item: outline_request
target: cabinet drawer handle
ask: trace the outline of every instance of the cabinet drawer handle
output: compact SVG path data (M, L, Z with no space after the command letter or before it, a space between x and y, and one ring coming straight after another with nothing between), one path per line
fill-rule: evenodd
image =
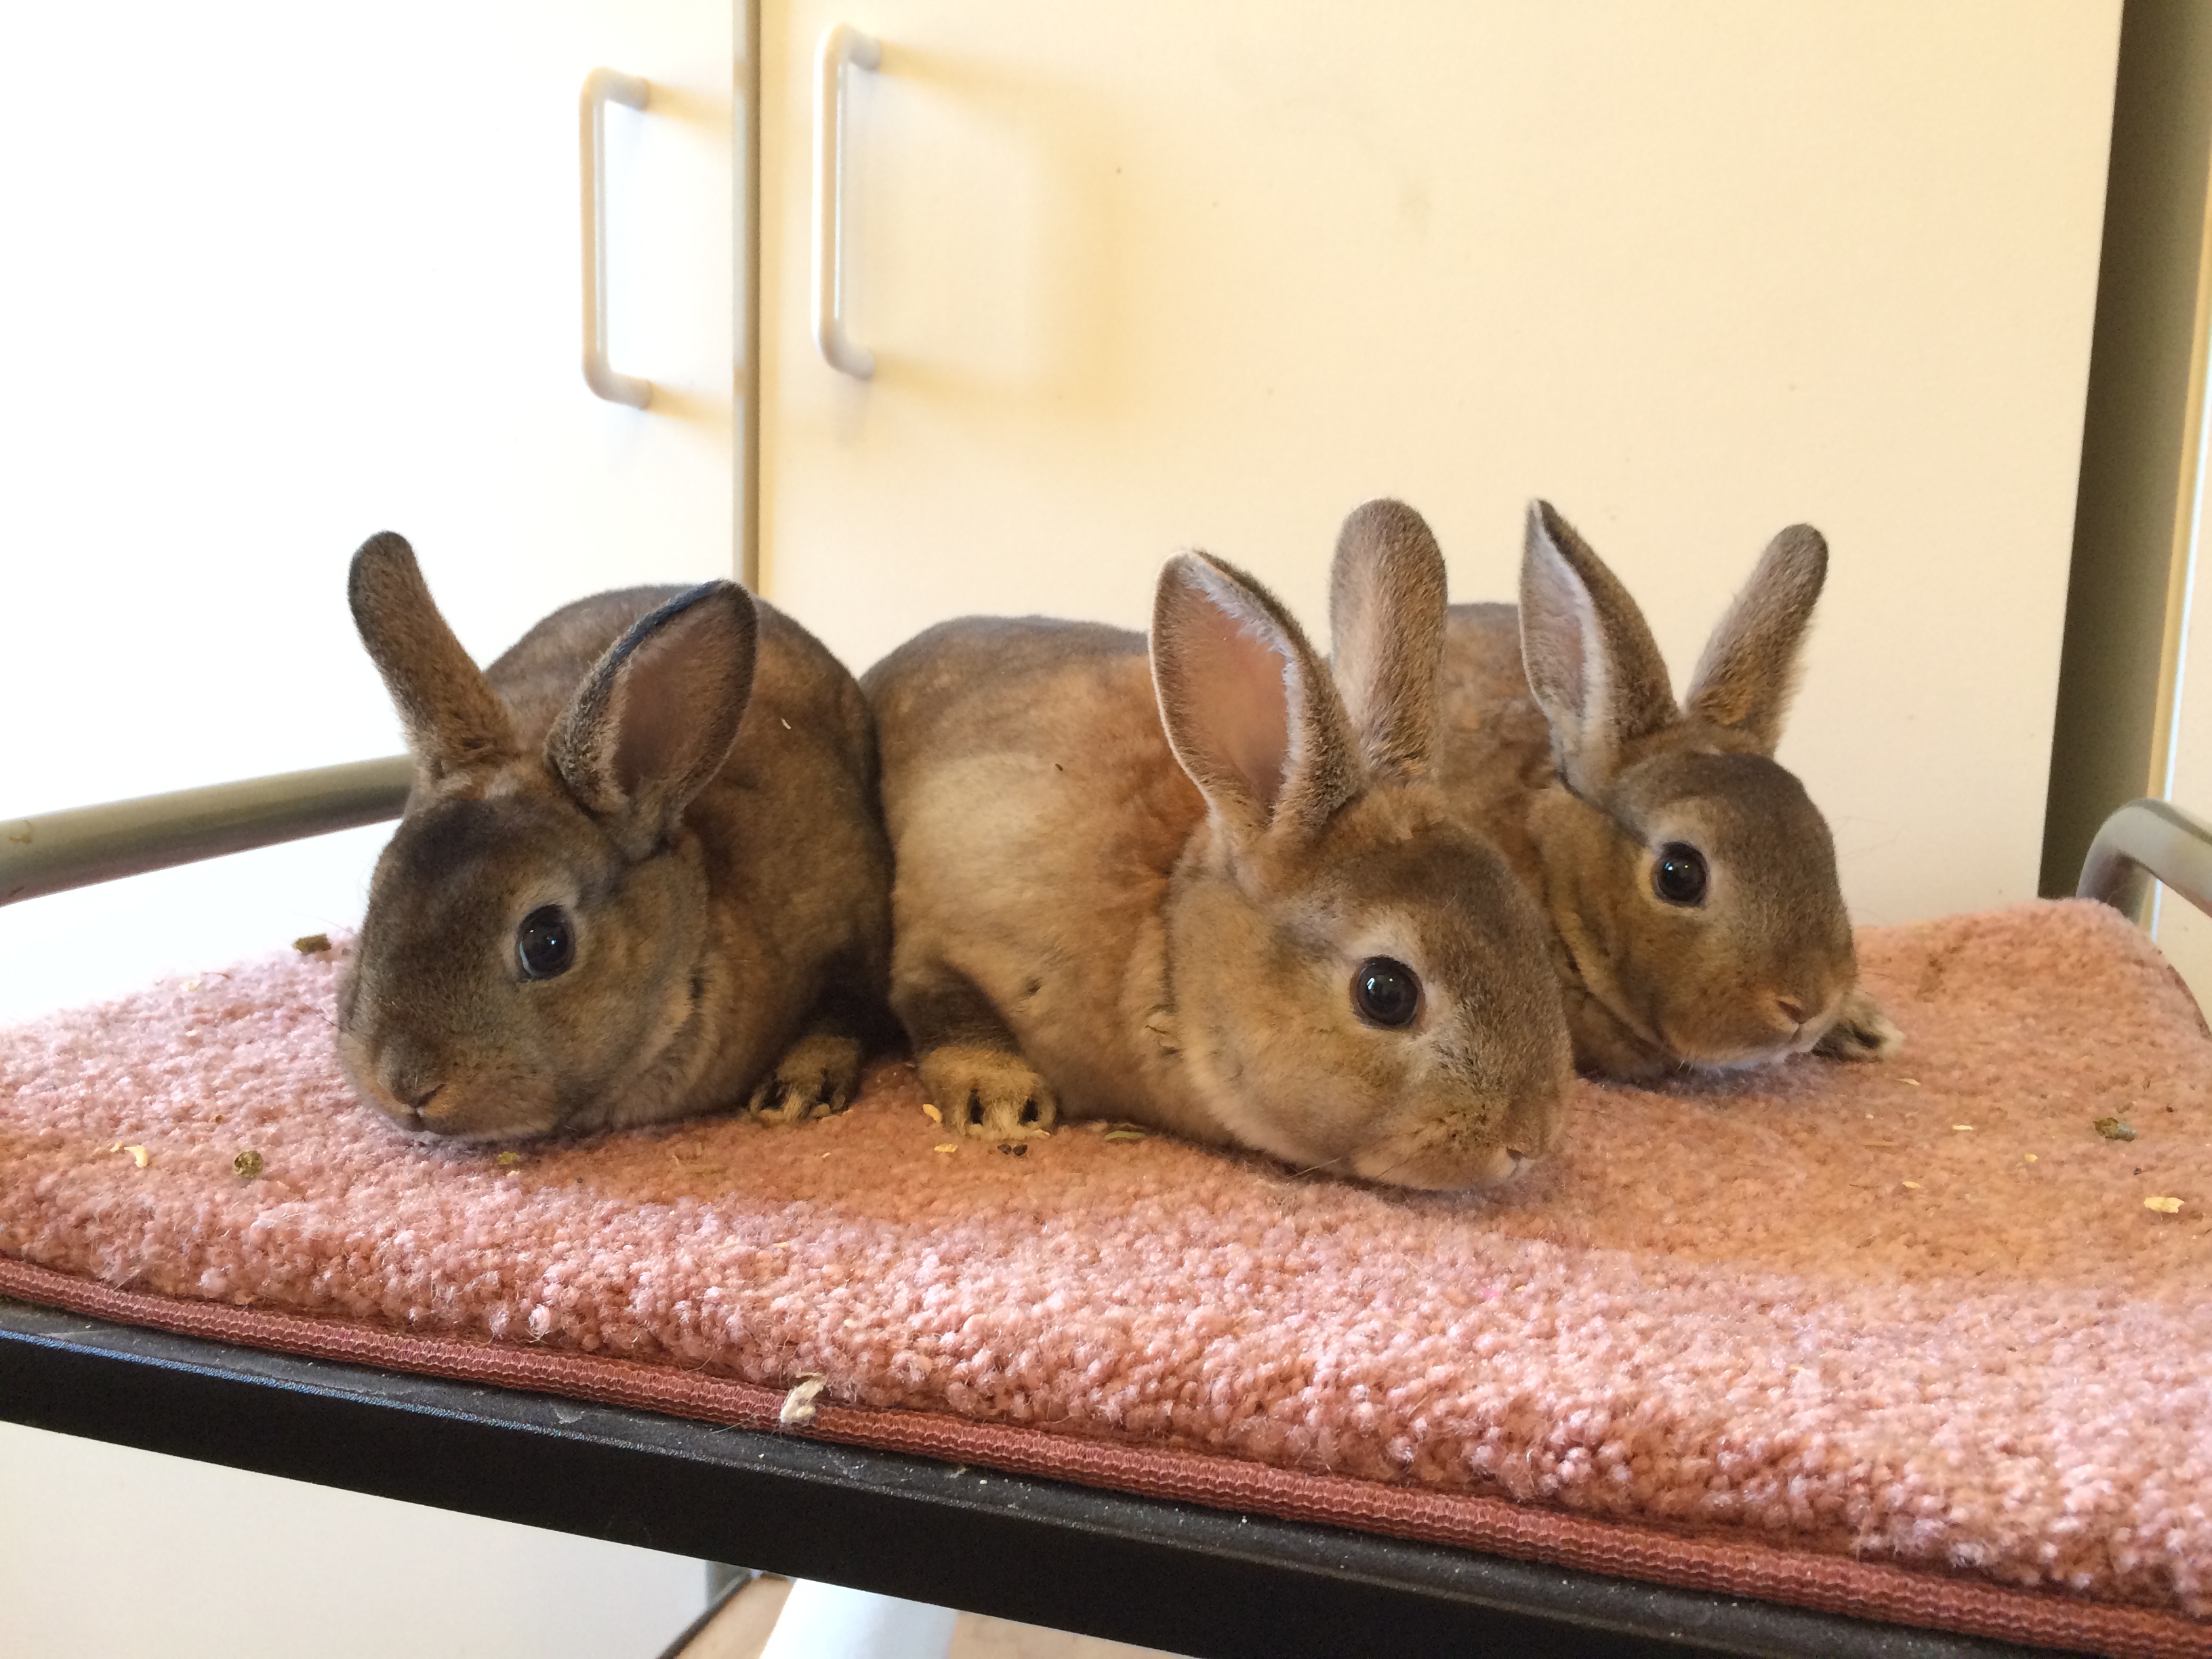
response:
M876 368L873 353L854 343L845 332L842 288L843 245L842 209L843 162L844 70L848 64L869 70L877 68L880 56L879 43L846 23L830 26L822 35L817 52L813 156L815 197L811 240L813 326L822 356L832 368L859 379L871 379Z
M651 88L647 80L602 67L592 70L584 81L580 100L581 168L583 374L589 388L600 398L642 409L648 405L653 387L648 380L621 374L610 366L606 355L605 152L605 109L610 100L641 112L647 106Z

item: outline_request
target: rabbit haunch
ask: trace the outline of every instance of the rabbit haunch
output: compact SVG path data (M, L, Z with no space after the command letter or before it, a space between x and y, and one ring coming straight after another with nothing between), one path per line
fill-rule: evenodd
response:
M1442 564L1396 548L1358 578L1387 616L1374 631L1370 702L1356 723L1291 618L1250 578L1202 555L1179 556L1162 572L1150 641L1112 628L1042 619L970 618L931 629L864 678L878 719L886 814L896 854L893 1004L913 1040L926 1091L954 1128L992 1139L1048 1127L1061 1116L1128 1119L1206 1142L1255 1149L1301 1166L1417 1188L1458 1188L1504 1179L1557 1138L1570 1055L1538 915L1496 851L1452 820L1440 796L1413 776L1433 738L1435 672L1443 610Z
M1800 645L1826 575L1826 544L1809 526L1778 533L1708 643L1680 705L1648 625L1620 581L1548 503L1534 503L1528 518L1520 604L1452 606L1443 659L1439 782L1460 819L1494 839L1543 906L1579 1066L1621 1079L1647 1079L1683 1066L1748 1064L1814 1049L1838 1058L1882 1058L1902 1039L1857 983L1856 957L1828 826L1796 777L1771 759L1794 684Z
M889 961L889 855L874 800L874 750L866 706L851 677L805 631L732 583L621 590L577 601L545 618L485 672L475 667L438 613L405 541L386 533L356 554L349 591L357 625L400 713L416 770L405 814L377 866L362 935L339 994L338 1057L360 1095L408 1128L488 1139L639 1123L740 1104L779 1119L841 1109L856 1089L863 1046L886 1022L882 994Z

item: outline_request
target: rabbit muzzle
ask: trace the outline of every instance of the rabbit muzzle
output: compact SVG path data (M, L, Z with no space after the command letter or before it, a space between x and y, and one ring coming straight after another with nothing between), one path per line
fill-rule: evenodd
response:
M533 1101L526 1078L485 1075L483 1070L406 1037L384 1038L356 1028L341 1029L337 1046L341 1070L358 1097L405 1132L442 1138L486 1140L517 1139L546 1133L560 1126L564 1110L556 1100Z
M1492 1189L1515 1181L1559 1144L1563 1128L1565 1080L1562 1078L1528 1088L1508 1103L1498 1119L1448 1109L1419 1116L1354 1152L1346 1161L1352 1174L1378 1183L1420 1190Z

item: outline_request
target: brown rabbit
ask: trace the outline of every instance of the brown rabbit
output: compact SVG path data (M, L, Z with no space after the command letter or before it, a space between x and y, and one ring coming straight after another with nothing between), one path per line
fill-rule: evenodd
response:
M1493 837L1545 908L1578 1066L1620 1079L1649 1079L1676 1067L1756 1062L1808 1049L1839 1058L1881 1059L1899 1046L1900 1034L1858 984L1853 940L1826 824L1796 777L1771 759L1794 682L1798 647L1825 579L1826 544L1809 526L1777 534L1707 646L1680 707L1645 620L1618 580L1550 504L1536 501L1528 513L1519 607L1476 604L1451 607L1443 668L1440 781L1461 820Z
M865 1042L888 1024L882 1000L889 955L889 851L876 809L872 725L857 685L822 645L732 582L607 592L553 612L483 672L471 661L434 606L407 542L386 532L354 556L349 595L361 635L398 708L416 771L404 817L375 868L366 919L338 996L341 1066L361 1096L408 1128L485 1139L638 1124L746 1103L759 1115L784 1119L839 1110L854 1095Z
M1424 773L1434 743L1436 670L1444 611L1443 568L1431 542L1382 544L1345 574L1359 620L1343 651L1344 696L1281 605L1249 576L1201 554L1177 556L1159 578L1151 641L1108 627L1039 619L970 618L939 625L899 648L863 678L878 720L886 812L896 854L893 1005L912 1038L927 1093L956 1129L991 1139L1049 1128L1058 1117L1113 1117L1402 1187L1450 1188L1499 1181L1554 1144L1571 1060L1539 916L1496 850L1451 820Z

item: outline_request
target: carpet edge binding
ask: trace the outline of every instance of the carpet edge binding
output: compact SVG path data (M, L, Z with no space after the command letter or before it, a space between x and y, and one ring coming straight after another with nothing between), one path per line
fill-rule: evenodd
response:
M2035 1646L2090 1650L2124 1659L2212 1659L2212 1625L2174 1613L1983 1583L1911 1567L1533 1508L1501 1498L1429 1492L1351 1477L1292 1470L1190 1449L1082 1437L921 1412L847 1407L823 1401L805 1431L805 1437L955 1462L1116 1492L1458 1547L1520 1560ZM485 1340L418 1336L365 1322L131 1291L0 1254L0 1296L71 1313L266 1351L506 1387L764 1431L797 1433L780 1422L781 1391L654 1362Z

